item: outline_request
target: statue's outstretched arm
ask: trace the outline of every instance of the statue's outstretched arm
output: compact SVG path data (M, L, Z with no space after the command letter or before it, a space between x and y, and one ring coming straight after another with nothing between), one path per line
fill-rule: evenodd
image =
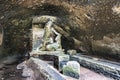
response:
M57 32L53 27L52 30L57 36L60 35L61 35L61 34Z

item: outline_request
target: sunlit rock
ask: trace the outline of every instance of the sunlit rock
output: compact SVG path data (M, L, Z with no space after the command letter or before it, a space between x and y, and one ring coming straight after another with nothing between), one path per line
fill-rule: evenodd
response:
M69 50L66 52L70 55L74 55L77 54L77 51L75 50Z
M112 9L114 13L120 15L120 6L117 6L117 5L112 8Z

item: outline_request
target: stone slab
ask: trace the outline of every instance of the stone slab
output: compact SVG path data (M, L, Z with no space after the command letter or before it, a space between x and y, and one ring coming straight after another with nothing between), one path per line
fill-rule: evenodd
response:
M69 61L66 63L67 64L63 66L63 74L77 79L80 79L80 64L76 61Z
M70 56L72 57L69 59L74 60L78 61L82 66L83 66L90 69L102 74L105 74L103 75L108 76L115 79L115 80L119 80L120 78L120 63L115 62L101 59L89 57L90 56L81 55L77 54L77 55Z
M57 51L32 51L30 54L30 56L34 57L32 56L37 56L46 54L51 55L64 55L65 52L63 50L59 50Z
M19 70L21 65L22 69L23 67L23 71L22 75L26 77L26 80L30 78L31 76L31 80L67 80L61 75L63 74L61 74L55 69L51 66L45 62L39 59L35 58L30 58L29 60L25 62L20 65L19 66ZM24 67L22 66L27 65Z
M65 62L70 60L70 59L69 55L65 54L64 53L64 52L60 50L61 51L45 51L37 52L33 52L32 51L31 56L36 57L45 61L53 61L54 65L54 67L60 71L62 71L62 68L61 63Z

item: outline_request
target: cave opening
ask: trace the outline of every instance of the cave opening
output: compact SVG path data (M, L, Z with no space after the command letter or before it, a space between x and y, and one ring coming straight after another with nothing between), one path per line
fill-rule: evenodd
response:
M9 23L4 29L5 32L4 37L4 48L6 48L6 53L12 53L8 55L10 55L14 54L19 53L23 55L27 52L30 51L28 52L32 51L32 30L31 32L32 28L32 21L34 17L43 16L43 15L52 16L58 18L59 18L57 22L54 23L58 26L55 28L59 27L60 29L65 27L65 25L68 21L69 15L70 15L68 11L69 10L66 10L63 6L59 5L59 6L48 4L43 4L42 6L38 7L37 8L32 10L32 13L31 10L27 9L28 10L27 13L26 12L23 18L22 15L18 14L20 15L15 15L15 17L11 17L8 23ZM68 45L63 44L69 41L64 41L66 40L64 36L64 34L62 34L62 45L63 45L65 46L62 47L67 49ZM43 25L45 25L45 23L40 24ZM59 30L58 28L57 32ZM9 26L11 27L8 27Z

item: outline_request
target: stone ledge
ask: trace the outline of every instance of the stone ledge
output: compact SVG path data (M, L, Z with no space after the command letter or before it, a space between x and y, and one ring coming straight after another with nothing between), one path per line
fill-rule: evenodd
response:
M48 55L58 55L62 54L60 55L64 54L64 51L62 50L58 50L60 51L32 51L30 54L30 56L34 56L45 55L43 54Z
M34 51L30 53L32 57L42 59L40 60L48 61L52 61L53 62L53 66L60 71L62 71L62 67L61 63L64 62L69 61L70 57L69 59L69 55L65 54L64 53L61 49L60 51L43 51L39 52L41 51L37 52L39 51L35 52Z
M28 77L26 77L26 79L25 80L29 80L28 78L30 78L32 76L34 78L30 79L30 80L77 80L73 78L61 74L61 73L60 73L54 68L45 62L41 60L36 58L30 58L29 60L20 64L19 66L17 66L18 69L23 69L23 70L26 69L25 71L25 73L22 74L25 74L25 77L27 75ZM31 71L34 71L32 72L32 75L31 75L30 71L29 71L31 69ZM29 72L26 72L28 70ZM28 76L28 75L31 75L31 76ZM27 67L25 68L25 67ZM35 73L33 74L33 73ZM29 69L29 70L28 70ZM24 71L23 71L24 72Z
M75 60L79 62L80 64L81 65L85 67L93 70L99 73L101 73L105 75L106 76L108 76L115 79L115 80L119 80L120 78L120 63L109 61L96 58L88 57L90 56L80 55L73 55L73 57L72 55L70 59L73 60Z
M39 59L32 58L28 61L27 66L28 66L34 71L35 75L36 75L38 76L35 76L41 80L41 76L40 78L41 74L44 79L42 80L65 80L65 78L63 78L61 74L51 66L46 63L43 61ZM39 74L39 77L38 75Z

